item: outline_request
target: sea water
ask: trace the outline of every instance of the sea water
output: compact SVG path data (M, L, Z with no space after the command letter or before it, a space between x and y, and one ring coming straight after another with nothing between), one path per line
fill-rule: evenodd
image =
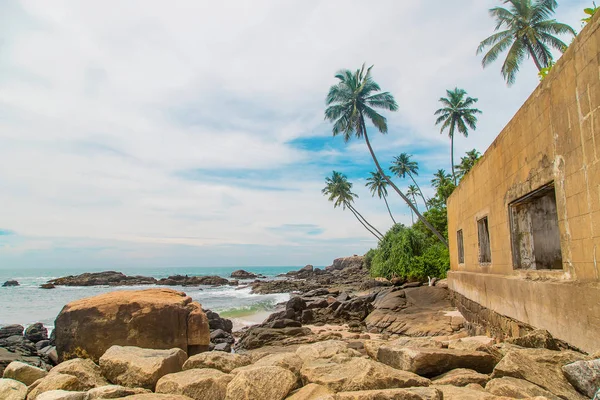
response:
M40 321L50 329L54 327L54 320L64 305L75 300L117 290L148 289L159 285L125 286L114 287L108 286L74 287L58 286L54 289L39 289L40 284L56 278L71 275L76 275L86 272L98 272L103 270L53 269L22 269L17 271L8 269L0 269L0 285L8 280L17 280L21 286L11 287L0 287L0 326L19 324L26 326ZM274 309L276 305L289 299L289 294L252 294L249 287L244 286L251 281L240 280L240 286L220 286L216 287L204 286L167 286L173 289L185 292L205 308L217 312L223 317L232 319L236 328L261 322ZM240 269L263 275L270 279L276 279L277 275L293 270L299 270L299 266L292 267L248 267L188 268L123 268L118 270L127 275L138 275L149 276L159 279L174 275L205 276L215 275L228 278L233 271Z

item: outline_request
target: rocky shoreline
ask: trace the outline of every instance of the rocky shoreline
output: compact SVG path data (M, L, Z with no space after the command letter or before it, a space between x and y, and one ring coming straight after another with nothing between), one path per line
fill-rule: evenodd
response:
M450 293L444 281L421 283L371 279L360 258L355 256L337 260L325 270L308 266L271 281L255 280L249 284L256 293L294 292L293 296L262 323L234 333L232 322L209 310L204 310L183 293L161 288L114 292L66 305L56 321L55 337L49 337L43 326L33 325L25 331L19 326L0 328L0 368L4 370L0 385L0 398L23 400L99 399L103 398L207 400L217 399L366 400L384 399L447 400L534 398L538 400L589 399L600 389L600 354L590 355L566 349L545 331L532 331L521 337L501 339L469 335L469 325L451 303ZM123 277L113 272L102 277L70 278L51 284L111 281L115 287L125 282L144 281L141 277ZM243 279L256 279L238 270L235 275ZM195 282L194 277L178 278L172 281Z

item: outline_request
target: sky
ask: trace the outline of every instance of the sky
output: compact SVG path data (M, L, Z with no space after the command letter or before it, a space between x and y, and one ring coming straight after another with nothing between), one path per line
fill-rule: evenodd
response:
M386 113L390 133L382 136L371 127L369 131L376 154L386 168L400 152L408 152L420 166L418 182L429 194L431 176L438 168L450 169L449 140L434 124L433 114L446 90L459 86L478 99L477 107L482 110L476 132L455 139L455 159L474 147L483 153L539 83L534 63L527 61L512 87L507 87L500 74L500 62L483 69L475 51L480 41L493 33L494 23L487 11L502 2L489 0L423 1L295 0L164 1L0 0L0 268L75 268L253 266L329 265L334 258L363 253L377 243L349 212L334 208L320 192L333 169L347 174L359 196L354 206L382 232L393 225L383 202L370 194L364 182L374 167L364 142L331 136L331 125L324 120L325 96L338 70L373 65L373 78L396 98L400 110ZM580 30L586 1L560 0L556 18ZM397 221L410 224L412 215L401 199L390 192L389 203ZM404 189L410 182L396 179Z

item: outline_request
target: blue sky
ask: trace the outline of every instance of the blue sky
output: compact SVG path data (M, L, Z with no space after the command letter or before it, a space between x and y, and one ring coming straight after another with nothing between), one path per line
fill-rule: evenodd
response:
M522 69L514 86L507 89L497 63L484 70L474 52L479 42L494 31L486 11L500 1L462 0L451 2L381 0L367 4L360 0L302 1L181 1L174 5L159 0L86 2L78 1L1 1L0 5L0 160L0 268L57 267L191 266L328 265L334 257L363 253L376 243L349 213L332 207L320 193L325 178L334 169L348 174L359 196L355 207L383 232L392 225L383 202L371 198L363 183L373 167L364 143L331 137L331 126L323 121L324 98L337 70L374 63L374 78L396 97L400 111L388 114L389 134L384 136L371 131L372 141L381 162L387 166L395 155L407 151L420 165L419 182L427 192L432 173L440 168L450 169L449 141L434 125L433 113L446 89L460 86L478 99L482 113L477 131L456 139L456 158L473 147L483 152L537 85L536 69L530 61ZM560 1L557 18L579 29L582 10L590 1ZM397 220L410 223L410 212L394 195L389 201Z

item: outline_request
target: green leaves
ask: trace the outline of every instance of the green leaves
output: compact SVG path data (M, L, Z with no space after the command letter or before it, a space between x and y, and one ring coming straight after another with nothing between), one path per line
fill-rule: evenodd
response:
M584 13L590 16L586 18L584 18L581 20L583 24L584 25L590 22L591 22L591 20L600 7L596 6L595 2L593 2L593 6L595 7L584 9Z

